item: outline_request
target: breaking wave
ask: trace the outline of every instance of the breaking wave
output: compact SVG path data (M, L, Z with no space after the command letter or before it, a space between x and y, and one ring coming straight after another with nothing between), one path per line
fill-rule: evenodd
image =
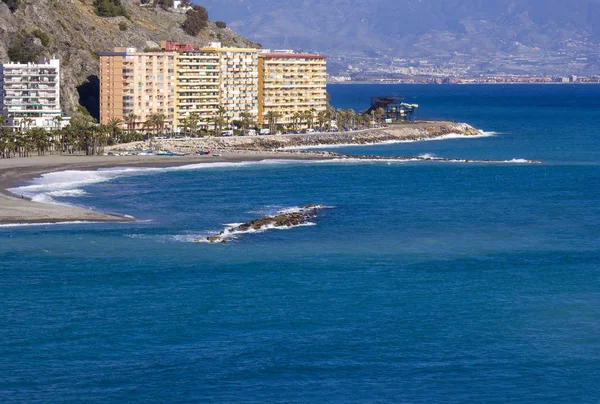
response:
M346 147L356 147L373 146L406 143L411 143L429 141L435 141L457 139L469 139L493 137L499 134L496 132L486 132L482 131L476 135L468 135L456 133L452 133L431 138L425 137L413 139L397 140L388 140L380 142L371 142L359 144L354 143L334 144L324 144L300 146L291 146L282 148L279 150L291 150L289 151L297 150L320 149L345 148Z
M0 224L0 228L24 227L28 227L51 226L65 225L82 224L97 224L102 222L86 221L67 221L63 222L51 222L29 223L18 223Z
M117 178L150 175L167 172L199 170L204 169L229 168L237 168L260 165L319 164L341 164L400 163L420 161L454 162L461 163L501 163L524 164L539 164L539 161L516 158L502 161L490 160L452 159L437 157L433 155L425 154L418 157L410 158L344 157L319 160L304 160L278 159L247 162L200 163L181 166L156 168L150 167L128 167L100 169L94 171L70 170L44 174L25 185L9 189L14 194L25 197L33 201L50 204L69 204L58 200L54 198L79 198L88 195L84 188L92 185L111 181Z
M221 240L220 242L225 242L236 238L241 235L248 234L256 234L263 233L270 230L287 230L300 227L316 226L316 223L312 222L307 222L301 224L290 226L282 226L268 225L262 226L256 230L252 228L244 231L234 231L233 228L235 227L227 227L223 230L223 234L220 236ZM214 244L214 242L210 243L207 239L207 234L203 237L194 239L193 242L200 243L209 243Z
M234 168L252 165L273 165L295 163L306 163L310 161L300 160L266 160L254 162L219 163L206 163L192 164L181 166L156 168L152 167L127 167L100 169L93 171L69 170L44 174L25 185L8 189L11 193L28 198L36 202L51 204L67 204L53 199L66 197L73 198L86 196L87 192L82 188L99 183L108 182L121 177L129 177L147 175L175 171L186 171L213 168Z

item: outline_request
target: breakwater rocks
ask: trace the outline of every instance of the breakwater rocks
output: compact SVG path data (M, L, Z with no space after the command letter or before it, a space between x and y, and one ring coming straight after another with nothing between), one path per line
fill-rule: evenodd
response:
M275 216L266 216L252 221L229 227L220 232L216 235L207 237L196 241L196 242L223 243L228 241L236 235L247 233L264 231L270 229L282 229L295 227L308 224L310 219L314 218L319 210L326 207L320 204L310 204L307 205L278 212Z
M154 140L113 147L112 150L133 152L145 150L163 150L176 153L193 154L207 150L240 151L271 151L289 148L297 148L321 146L350 145L361 145L393 142L425 140L439 138L450 135L469 136L481 136L482 132L465 123L441 122L418 122L395 125L387 128L371 129L360 131L279 135L257 136L217 137Z

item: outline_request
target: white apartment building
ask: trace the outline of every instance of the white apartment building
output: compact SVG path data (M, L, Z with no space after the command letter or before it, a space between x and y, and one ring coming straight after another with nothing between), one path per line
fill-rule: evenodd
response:
M49 130L61 128L67 125L70 118L63 116L60 101L60 62L57 58L36 63L14 63L0 64L0 112L6 120L6 125L14 130L40 127Z

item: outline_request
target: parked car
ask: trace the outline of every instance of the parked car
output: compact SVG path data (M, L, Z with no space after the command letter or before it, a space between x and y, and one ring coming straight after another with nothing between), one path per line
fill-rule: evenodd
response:
M232 130L226 130L221 133L221 136L232 136L234 135L234 131Z
M259 133L261 135L270 135L270 129L261 129Z

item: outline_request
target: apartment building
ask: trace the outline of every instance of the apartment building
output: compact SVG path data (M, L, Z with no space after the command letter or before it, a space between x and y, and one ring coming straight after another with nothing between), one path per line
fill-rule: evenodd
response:
M175 51L179 54L177 58L178 98L180 120L191 111L199 111L202 123L211 119L217 114L222 116L229 123L242 119L241 113L249 113L253 121L258 120L258 49L246 48L223 48L219 42L212 43L206 48L200 48L193 45L167 41L162 41L161 48L166 51ZM193 85L183 87L183 82L187 82L186 75L192 77ZM190 100L203 100L199 105L189 105ZM218 101L215 105L213 96L218 96ZM215 95L214 85L218 87Z
M34 63L23 64L19 63L0 64L0 112L4 117L6 126L14 130L38 127L50 130L64 127L69 122L69 117L63 116L60 101L60 61L55 59Z
M230 125L235 121L241 121L243 114L249 113L251 120L260 125L267 123L265 118L270 110L281 114L278 122L289 126L293 121L293 114L314 109L318 113L326 108L325 74L325 56L276 52L260 54L258 49L242 48L223 48L220 43L213 43L204 49L194 45L163 41L159 52L138 52L133 48L116 48L114 52L100 53L101 111L101 123L107 123L113 118L125 119L130 114L135 114L138 123L137 130L154 113L160 113L166 116L165 129L179 132L187 125L186 118L193 114L198 118L196 122L202 128L209 128L214 118L219 115Z
M116 118L127 121L129 116L135 116L134 128L141 129L154 113L164 116L164 129L168 131L176 126L175 101L176 84L175 75L176 52L139 52L134 48L115 48L114 52L103 52L99 54L100 58L100 123L107 124L111 119Z
M189 50L176 51L176 115L175 120L178 127L184 126L184 119L194 113L198 118L198 124L202 127L207 128L212 118L217 115L220 104L220 56L215 50Z
M326 86L326 57L312 54L296 54L286 51L282 52L264 53L259 55L259 123L263 125L268 123L267 117L271 111L278 114L277 122L287 127L291 126L294 121L293 117L295 113L313 110L317 113L326 110L327 103Z
M221 48L216 50L220 56L220 69L221 73L220 92L220 105L225 111L225 116L229 122L242 119L241 113L249 113L253 122L258 121L258 95L259 91L258 84L258 71L259 59L257 49L233 48Z

